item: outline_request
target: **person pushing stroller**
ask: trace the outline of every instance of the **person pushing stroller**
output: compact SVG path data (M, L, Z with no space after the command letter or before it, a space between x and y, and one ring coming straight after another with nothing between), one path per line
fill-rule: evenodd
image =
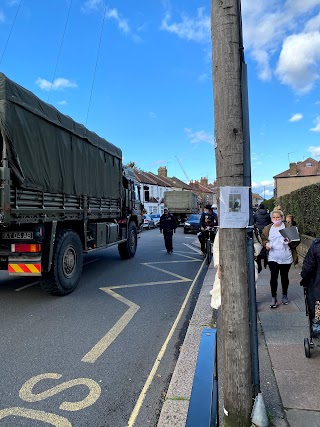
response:
M310 334L311 338L320 338L320 238L316 238L312 243L304 259L301 273L302 279L300 283L306 290L306 295L310 326Z

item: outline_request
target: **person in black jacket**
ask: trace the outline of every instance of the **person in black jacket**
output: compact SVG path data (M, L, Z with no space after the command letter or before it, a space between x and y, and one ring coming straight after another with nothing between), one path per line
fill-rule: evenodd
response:
M254 214L254 224L256 228L255 229L259 231L257 232L261 235L263 228L271 223L271 220L269 212L268 212L263 203L262 202L259 206L259 207L255 213ZM266 256L264 250L262 253L258 255L256 261L258 265L258 272L260 273L262 270L262 261L264 258L264 266L266 269L267 263L267 261Z
M261 203L258 208L254 215L254 223L258 229L260 233L261 234L264 227L271 223L270 213L268 212L263 203Z
M164 211L163 215L161 215L160 220L160 233L163 233L165 245L168 254L174 253L173 252L173 242L172 244L173 235L176 231L176 221L174 216L165 208Z
M218 225L218 218L217 214L213 211L212 207L208 203L205 207L200 219L200 223L201 231L199 235L198 236L201 246L201 250L204 255L206 255L206 241L209 237L209 230L214 227Z
M311 333L313 337L319 337L320 333L320 238L318 238L313 241L304 259L301 273L302 279L300 284L306 288L307 288L307 301L308 305L309 317L311 324Z

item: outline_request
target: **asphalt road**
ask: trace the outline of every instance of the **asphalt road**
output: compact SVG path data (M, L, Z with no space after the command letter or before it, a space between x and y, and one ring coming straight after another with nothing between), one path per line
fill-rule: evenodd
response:
M139 237L137 254L132 260L120 260L117 247L87 255L81 281L74 293L64 297L53 297L43 292L36 279L10 277L4 272L0 272L0 366L2 374L0 378L0 426L11 427L35 427L49 425L64 427L125 427L136 426L141 427L156 426L162 403L196 299L207 268L198 250L191 245L196 236L183 234L183 229L179 228L174 236L174 254L168 255L165 250L163 236L156 230L144 230Z

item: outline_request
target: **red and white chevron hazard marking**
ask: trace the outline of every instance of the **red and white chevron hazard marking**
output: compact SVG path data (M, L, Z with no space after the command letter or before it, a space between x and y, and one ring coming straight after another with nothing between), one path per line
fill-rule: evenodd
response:
M8 266L8 270L9 274L30 275L41 275L41 265L40 263L32 264L18 263L20 264L13 263L9 263Z

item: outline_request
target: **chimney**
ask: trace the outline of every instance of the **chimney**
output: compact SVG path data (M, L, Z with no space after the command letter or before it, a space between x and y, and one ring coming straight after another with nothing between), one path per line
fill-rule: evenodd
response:
M204 186L208 186L208 178L205 177L201 177L200 184Z
M297 164L295 163L290 163L290 169L289 173L292 177L292 175L297 175Z
M161 166L163 167L159 167L158 170L158 176L168 177L167 176L167 170L166 166Z

